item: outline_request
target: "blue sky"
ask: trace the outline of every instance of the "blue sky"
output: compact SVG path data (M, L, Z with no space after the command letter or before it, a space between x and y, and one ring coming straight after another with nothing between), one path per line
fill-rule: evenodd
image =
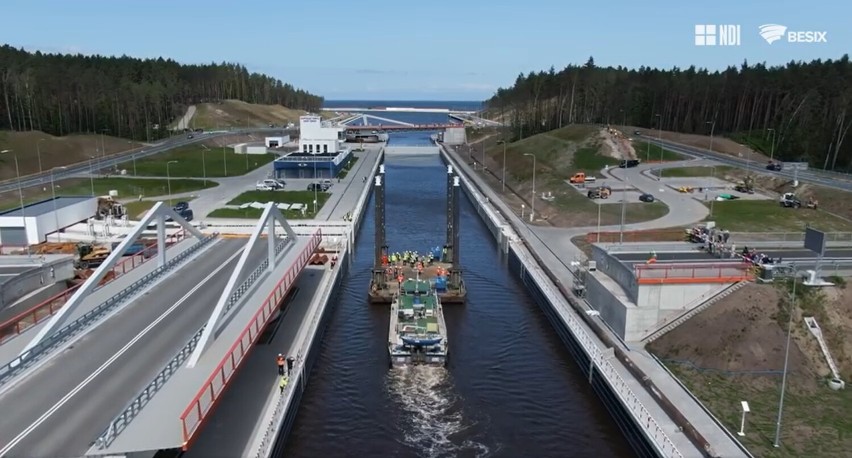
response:
M297 1L245 0L230 3L222 0L142 1L96 0L4 0L0 42L35 50L144 57L166 56L185 63L232 61L246 65L250 70L264 72L329 99L482 100L491 96L496 88L511 85L519 73L585 62L591 54L598 65L685 67L692 65L717 69L747 61L774 64L818 58L836 58L852 50L852 28L848 27L852 3L844 0L660 1L611 0L598 2L475 0L309 0ZM741 24L741 46L696 47L694 43L695 24ZM784 40L768 45L758 34L759 24L778 23L797 31L826 31L828 43L789 43Z

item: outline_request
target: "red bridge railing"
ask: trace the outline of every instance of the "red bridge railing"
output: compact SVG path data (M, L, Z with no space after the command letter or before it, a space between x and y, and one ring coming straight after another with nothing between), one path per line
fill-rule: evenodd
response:
M22 312L0 323L0 344L4 343L9 339L24 332L31 327L54 315L73 295L82 284L78 284L69 288ZM108 271L99 286L102 286L126 274L156 256L157 247L155 243L144 248L141 252L125 257ZM166 238L166 246L169 247L187 237L184 229Z
M212 410L241 364L245 359L257 339L262 333L267 323L271 319L280 303L287 295L301 272L307 264L318 247L323 237L319 228L311 237L309 244L302 251L295 262L287 271L264 301L249 323L226 353L199 391L180 416L184 442L182 447L184 451L188 449L194 435L199 429L205 418Z
M385 131L390 130L435 130L451 128L463 128L464 126L460 124L444 123L439 124L421 124L409 126L401 125L383 125L385 124L375 125L345 126L346 130L354 131L367 130Z
M656 284L688 284L711 283L735 283L741 281L750 281L754 279L755 273L752 265L748 263L736 262L729 263L661 264L640 264L634 266L634 274L639 284L651 285Z

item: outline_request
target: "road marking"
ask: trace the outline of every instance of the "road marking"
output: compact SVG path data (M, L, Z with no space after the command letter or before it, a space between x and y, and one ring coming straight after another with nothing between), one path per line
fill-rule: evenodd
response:
M40 417L0 450L0 456L4 456L8 453L23 440L70 400L74 396L83 389L132 347L136 343L181 305L193 294L223 269L245 249L241 248L189 291L178 301L151 323L96 370L49 409Z

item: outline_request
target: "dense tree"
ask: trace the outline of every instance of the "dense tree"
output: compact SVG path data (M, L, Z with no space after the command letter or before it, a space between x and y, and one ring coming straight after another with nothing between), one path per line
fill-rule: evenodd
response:
M174 61L163 59L138 59L125 56L115 57L31 53L5 45L0 48L0 128L20 131L39 130L56 135L87 132L94 133L108 130L111 135L136 139L149 139L168 135L166 125L185 113L187 105L235 98L250 103L279 104L290 108L317 111L322 103L322 98L265 75L249 72L239 64L182 65Z
M627 123L631 125L707 135L714 126L716 135L729 135L753 141L764 150L773 143L775 155L786 160L807 160L814 166L831 169L852 169L852 141L844 141L852 123L852 67L847 54L837 60L816 60L809 63L791 62L784 66L768 67L764 64L750 65L745 61L741 67L712 72L697 68L663 70L641 67L637 70L596 66L592 58L583 66L570 65L558 73L554 70L519 75L512 87L499 89L487 103L489 111L504 118L513 128L513 135L517 138L575 123Z

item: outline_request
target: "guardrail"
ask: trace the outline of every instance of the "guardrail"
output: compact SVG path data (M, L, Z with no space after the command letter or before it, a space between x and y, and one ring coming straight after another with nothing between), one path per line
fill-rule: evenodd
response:
M236 372L271 317L275 315L275 310L282 299L286 297L290 289L322 240L321 230L316 230L309 243L299 255L295 263L287 271L269 295L233 344L180 416L184 442L182 448L186 451L193 436L197 431L205 417L211 410Z
M39 360L52 349L85 329L103 315L113 309L134 294L136 290L154 281L171 270L187 258L216 238L219 234L213 234L206 237L188 249L178 254L164 265L146 275L74 321L60 329L32 349L25 355L19 356L0 368L0 385L6 383L10 377Z
M572 309L567 292L560 289L556 292L551 285L559 284L554 275L549 275L542 270L543 261L529 248L526 241L512 242L517 255L526 257L522 250L526 250L535 261L526 270L527 274L532 276L544 295L550 298L555 298L557 302L553 307L574 337L587 354L594 365L603 376L626 410L630 412L638 425L642 428L649 439L664 456L678 458L683 457L668 435L621 376L609 360L614 355L619 358L616 347L612 347L602 350L595 342L591 335L582 327L578 310L573 314L568 312ZM502 210L496 209L519 235L521 229ZM478 187L470 182L464 174L459 174L469 188ZM458 163L445 151L446 158L458 169ZM691 430L691 435L701 436L697 431ZM684 422L690 427L689 422Z
M110 444L127 426L153 397L180 368L195 349L206 325L205 323L189 340L142 391L129 403L124 408L121 413L112 420L107 428L98 438L95 443L98 448L102 449ZM240 286L231 296L226 311L230 310L232 306L260 275L268 264L268 257ZM282 251L289 241L288 239L283 239L276 246L275 251L276 255Z
M51 316L61 309L67 301L80 286L79 284L55 295L25 311L20 313L0 324L0 345L12 337L20 334ZM131 271L154 257L157 252L157 244L145 248L142 252L131 255L119 262L108 272L98 286L100 288ZM167 237L167 248L183 240L186 236L185 229Z
M634 266L634 275L639 285L672 284L719 283L736 283L742 281L749 281L754 279L754 270L752 264L743 262L730 263L682 264L638 264Z

